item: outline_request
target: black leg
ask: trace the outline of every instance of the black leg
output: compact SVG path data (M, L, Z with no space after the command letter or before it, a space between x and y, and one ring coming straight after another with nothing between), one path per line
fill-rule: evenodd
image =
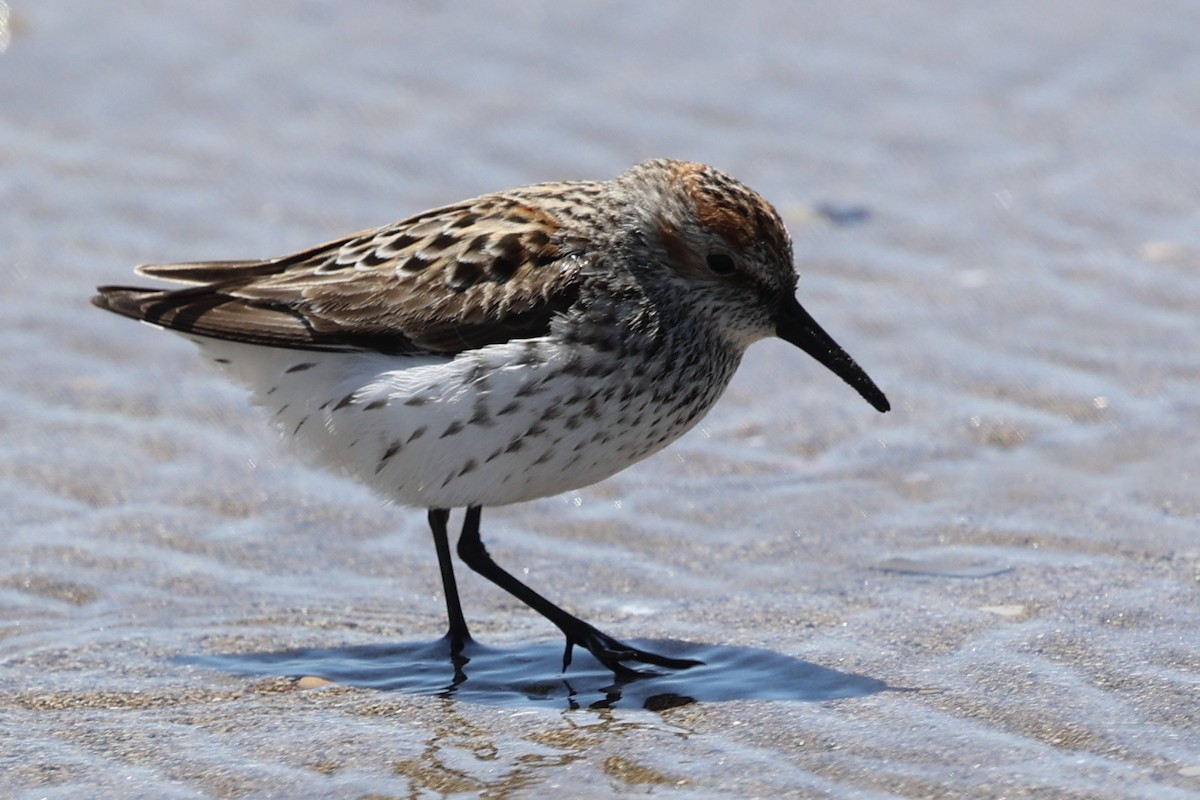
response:
M450 641L453 652L460 652L464 643L470 641L471 637L462 611L455 578L448 539L447 525L449 509L429 509L428 518L435 542L447 608L449 627L447 637Z
M480 538L481 507L468 507L457 549L460 558L473 570L507 591L555 624L564 634L567 640L563 661L563 671L570 665L573 646L578 645L586 649L603 664L617 674L632 674L636 672L622 665L620 661L631 661L674 669L683 669L703 663L695 660L669 658L626 645L558 607L497 565L487 551Z

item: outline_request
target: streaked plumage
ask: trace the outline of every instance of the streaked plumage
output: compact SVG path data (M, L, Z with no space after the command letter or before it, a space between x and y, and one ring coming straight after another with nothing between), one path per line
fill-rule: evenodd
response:
M193 285L171 290L102 286L94 302L101 307L183 333L267 408L280 428L321 463L347 472L394 501L428 508L446 580L445 509L471 508L458 549L469 565L504 586L505 579L478 542L478 508L547 496L596 482L659 450L691 428L721 396L749 343L776 334L800 346L854 386L880 411L888 404L874 384L797 304L790 238L773 207L755 193L710 166L653 159L610 181L542 184L486 195L274 260L147 265L140 274ZM519 584L505 587L552 619L567 634L567 664L572 643L584 645L615 671L623 659L675 667L689 664L628 647L555 608ZM446 586L453 642L467 639L450 573Z

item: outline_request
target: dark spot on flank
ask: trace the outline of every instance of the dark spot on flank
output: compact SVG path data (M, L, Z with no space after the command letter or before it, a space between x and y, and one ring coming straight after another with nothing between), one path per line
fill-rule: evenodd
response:
M490 415L486 406L483 402L479 402L476 406L473 415L469 420L467 424L491 427L495 424Z
M290 406L290 404L285 404L279 408L275 413L276 416L282 415Z
M404 405L411 407L419 407L424 405L428 402L427 398L420 396L415 396L405 401Z
M542 360L538 346L535 342L527 341L522 348L521 354L516 362L517 365L523 366L539 364Z
M293 436L297 435L301 428L307 421L309 418L307 415L301 419L293 431Z
M540 380L536 380L525 383L519 387L515 394L516 397L525 397L534 395L543 391Z
M371 402L364 407L364 410L373 410L385 407L388 405L388 401L385 397Z
M354 396L353 392L342 398L334 407L333 410L336 411L341 409L349 405L353 402Z
M316 366L316 362L304 362L293 365L284 371L288 374L301 372Z
M496 413L497 416L503 416L516 411L521 408L521 404L514 401L507 404Z
M270 395L277 391L279 387L277 386L272 386L266 393L266 395Z
M477 465L476 461L472 459L469 459L458 473L458 478L476 469Z
M484 464L489 463L494 460L505 452L503 449L498 449L493 452L486 458Z
M473 384L482 381L486 384L486 375L482 364L477 360L473 360L463 376L464 383Z
M415 440L421 438L427 431L427 426L421 426L416 429L412 432L406 441L406 443L410 443Z
M225 365L232 363L229 359L222 357L218 357L213 359L214 363Z
M523 439L519 438L514 440L506 447L504 452L509 453L515 453L520 451L524 447L524 443Z
M551 459L553 453L553 449L549 449L546 451L533 462L533 465L537 465L541 464L546 463Z
M453 421L440 436L439 438L445 438L449 436L454 435L462 431L464 427L462 422L458 421Z
M596 361L585 369L584 376L593 378L606 376L613 371L611 365L607 364L602 361Z
M385 468L387 461L400 452L402 446L399 440L395 440L388 447L383 454L375 470L375 474L379 474Z

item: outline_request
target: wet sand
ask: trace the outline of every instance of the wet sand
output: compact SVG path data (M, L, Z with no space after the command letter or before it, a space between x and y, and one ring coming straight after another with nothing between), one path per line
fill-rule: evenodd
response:
M1196 224L1197 12L1187 3L977 7L750 3L735 15L718 4L580 5L569 12L534 3L489 20L470 5L207 4L189 10L42 1L12 8L0 90L0 370L0 794L6 797L540 797L654 793L682 797L1200 798L1200 391L1200 238ZM93 284L128 281L135 262L275 255L494 188L547 179L610 176L650 154L711 161L774 200L794 230L804 305L873 374L895 405L882 417L806 357L779 343L756 345L718 409L672 449L594 488L484 513L484 538L498 562L605 631L708 661L694 672L620 684L582 655L562 674L555 630L500 591L460 570L463 603L480 645L458 669L436 651L445 611L423 512L386 507L358 486L310 468L281 444L241 393L204 367L186 342L89 308Z

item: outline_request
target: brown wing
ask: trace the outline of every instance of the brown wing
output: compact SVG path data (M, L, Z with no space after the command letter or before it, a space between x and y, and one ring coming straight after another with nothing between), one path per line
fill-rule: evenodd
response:
M395 353L452 353L512 339L545 335L554 314L565 311L577 299L583 265L591 258L575 239L568 245L554 203L540 203L537 193L491 195L428 212L382 228L364 232L291 255L264 261L205 262L143 266L138 271L143 275L197 285L173 291L114 286L99 287L93 303L116 313L193 334L272 346L311 349L365 348Z

